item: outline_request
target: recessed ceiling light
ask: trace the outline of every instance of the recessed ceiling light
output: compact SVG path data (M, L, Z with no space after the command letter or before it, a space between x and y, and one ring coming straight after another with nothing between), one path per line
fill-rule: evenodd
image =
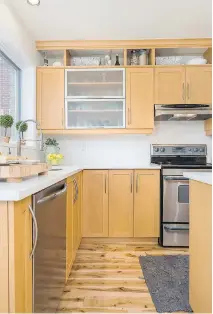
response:
M40 0L27 0L28 4L32 5L33 6L37 6L35 5L39 6L40 4Z

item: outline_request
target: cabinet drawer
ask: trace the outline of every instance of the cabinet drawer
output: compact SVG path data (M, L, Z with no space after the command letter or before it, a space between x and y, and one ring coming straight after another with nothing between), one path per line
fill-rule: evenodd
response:
M163 224L163 246L175 246L179 247L184 246L182 247L189 246L189 225L187 224Z

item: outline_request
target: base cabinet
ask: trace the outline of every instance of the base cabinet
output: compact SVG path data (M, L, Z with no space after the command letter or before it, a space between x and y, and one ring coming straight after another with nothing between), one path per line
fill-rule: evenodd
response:
M72 266L76 256L76 253L79 247L81 240L82 236L81 225L82 216L81 212L82 200L81 202L82 194L82 175L83 174L79 173L67 179L67 213L66 218L67 216L66 229L66 278L68 279Z
M18 202L0 202L1 231L0 248L1 259L0 263L1 267L0 277L1 281L0 306L0 312L11 313L32 313L32 274L33 276L32 267L32 259L30 256L32 249L32 217L28 207L31 206L31 197L28 197Z
M83 237L147 237L154 238L159 237L160 211L160 170L87 170L83 172Z
M83 237L108 237L109 233L108 226L108 218L109 214L108 207L108 170L87 170L83 172L83 226L82 224L83 230Z
M160 174L158 170L136 170L134 178L135 182L134 187L134 237L159 237L160 223Z
M212 185L206 184L201 182L190 180L190 185L189 189L190 195L190 204L189 208L190 220L189 243L189 302L194 313L212 313L212 241Z
M67 180L67 203L66 222L66 279L68 279L72 266L73 260L73 199L74 195L73 190L73 184L72 180Z
M110 170L109 173L109 237L132 237L133 235L133 170Z

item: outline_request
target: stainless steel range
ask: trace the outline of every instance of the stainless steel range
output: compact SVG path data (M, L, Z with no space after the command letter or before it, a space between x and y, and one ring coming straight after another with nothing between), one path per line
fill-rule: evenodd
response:
M193 171L193 172L204 171L210 172L212 168L212 164L207 164L207 149L206 145L155 145L151 145L151 163L161 164L161 204L160 227L160 237L159 242L162 246L189 247L189 180L183 176L183 173Z

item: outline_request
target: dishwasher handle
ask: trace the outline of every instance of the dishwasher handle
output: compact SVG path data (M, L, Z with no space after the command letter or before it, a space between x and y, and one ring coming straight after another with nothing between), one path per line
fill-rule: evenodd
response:
M38 226L34 211L33 210L30 204L28 207L28 208L32 216L33 222L35 229L35 240L33 240L33 246L32 250L30 254L30 258L31 260L33 256L37 245L38 237Z
M39 204L49 201L58 197L65 193L67 190L67 184L64 184L64 188L57 192L43 198L37 201L37 204Z

